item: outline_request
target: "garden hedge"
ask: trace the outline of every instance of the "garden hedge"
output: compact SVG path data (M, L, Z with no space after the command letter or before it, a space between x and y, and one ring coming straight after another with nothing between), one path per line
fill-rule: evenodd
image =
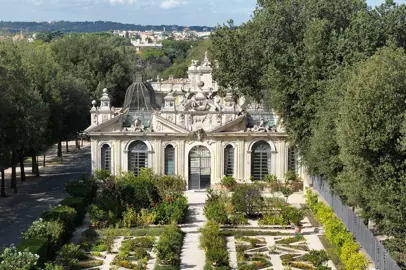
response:
M65 190L70 196L75 197L80 197L85 198L87 204L91 204L96 196L97 192L97 185L95 181L91 179L85 179L81 180L72 180L66 183L65 188Z
M41 238L37 239L24 239L20 245L18 245L17 250L22 252L28 249L30 253L36 254L39 256L38 263L39 266L44 266L45 262L49 261L49 244L48 239L44 238Z
M181 254L184 236L184 234L174 223L165 227L156 246L156 251L158 260L158 264L164 265L164 267L157 267L154 269L164 269L179 268L181 261Z
M354 239L352 233L348 232L345 226L335 214L332 209L322 202L318 201L318 195L308 189L306 193L306 202L317 221L318 221L323 225L326 238L333 247L335 251L339 256L346 269L357 270L364 270L368 263L368 261L364 255L359 252L360 246Z
M76 225L80 225L84 219L86 204L87 206L86 199L82 197L68 197L60 202L61 205L64 206L68 206L73 208L76 210L77 214L75 221Z
M41 217L43 220L48 221L58 221L62 223L66 232L65 238L66 238L70 237L74 230L75 230L77 217L77 212L74 208L64 205L66 206L61 206L53 208L50 208L49 210L42 212ZM63 240L67 240L69 239L65 239Z

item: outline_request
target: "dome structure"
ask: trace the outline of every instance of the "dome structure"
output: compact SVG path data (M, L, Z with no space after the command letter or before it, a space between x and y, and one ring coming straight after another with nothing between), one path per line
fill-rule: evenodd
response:
M134 81L128 88L126 92L123 110L127 110L131 112L145 112L152 113L152 111L160 109L159 105L156 103L155 94L153 87L147 82L143 80L144 66L142 62L138 57L135 67L135 72Z
M136 62L135 68L135 72L134 81L128 88L126 92L123 110L126 114L124 126L127 127L131 125L135 121L141 121L145 127L149 127L152 113L155 110L159 110L160 108L156 101L154 89L148 82L144 81L144 66L141 60L138 58Z

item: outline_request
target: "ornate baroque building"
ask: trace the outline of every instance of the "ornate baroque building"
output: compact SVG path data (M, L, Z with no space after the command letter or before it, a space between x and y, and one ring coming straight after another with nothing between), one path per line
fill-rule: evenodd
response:
M142 77L142 64L138 63L134 82L127 90L123 108L111 108L110 99L105 88L100 101L100 106L96 107L97 101L92 101L91 118L91 126L85 131L91 137L92 170L102 169L111 171L115 175L128 171L138 174L141 167L151 168L156 174L178 175L187 179L188 189L202 189L220 182L223 176L233 176L239 181L249 181L255 179L263 179L265 175L274 174L281 180L288 170L297 170L297 162L295 154L286 141L287 136L276 115L264 106L250 101L244 97L235 99L230 92L220 93L216 84L212 79L212 69L206 54L204 62L193 61L188 70L188 79L163 81L151 83L144 81Z

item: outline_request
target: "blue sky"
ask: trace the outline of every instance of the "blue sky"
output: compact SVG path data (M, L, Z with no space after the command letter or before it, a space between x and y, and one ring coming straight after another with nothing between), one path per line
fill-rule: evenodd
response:
M49 21L58 20L81 21L93 21L97 20L112 21L127 23L160 25L161 24L196 25L204 25L213 26L219 23L225 22L231 18L238 24L248 20L256 4L256 0L0 0L0 20L9 21ZM369 5L375 5L383 2L385 0L368 0ZM398 3L406 3L406 0L397 0Z

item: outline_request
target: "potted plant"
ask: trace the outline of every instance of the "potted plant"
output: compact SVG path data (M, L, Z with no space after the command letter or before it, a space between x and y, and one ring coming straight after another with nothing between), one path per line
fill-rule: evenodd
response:
M63 266L65 270L70 270L72 266L73 267L77 265L81 256L83 256L83 252L80 248L80 246L75 246L75 245L71 243L72 244L67 244L63 246L62 246L61 250L57 253L56 263Z
M284 188L283 186L280 190L284 196L286 200L287 203L287 201L289 196L293 194L294 193L293 189L289 188L291 187L286 186Z
M227 189L228 191L232 191L235 186L237 183L235 179L233 178L235 177L229 176L224 176L221 181L221 185Z
M289 220L291 224L295 227L295 232L297 233L301 233L302 228L302 224L301 222L303 219L305 215L303 210L294 207L290 207L289 212Z
M266 191L271 192L278 192L280 189L280 183L276 175L267 175L264 177L264 181L266 182L268 187L267 187Z

